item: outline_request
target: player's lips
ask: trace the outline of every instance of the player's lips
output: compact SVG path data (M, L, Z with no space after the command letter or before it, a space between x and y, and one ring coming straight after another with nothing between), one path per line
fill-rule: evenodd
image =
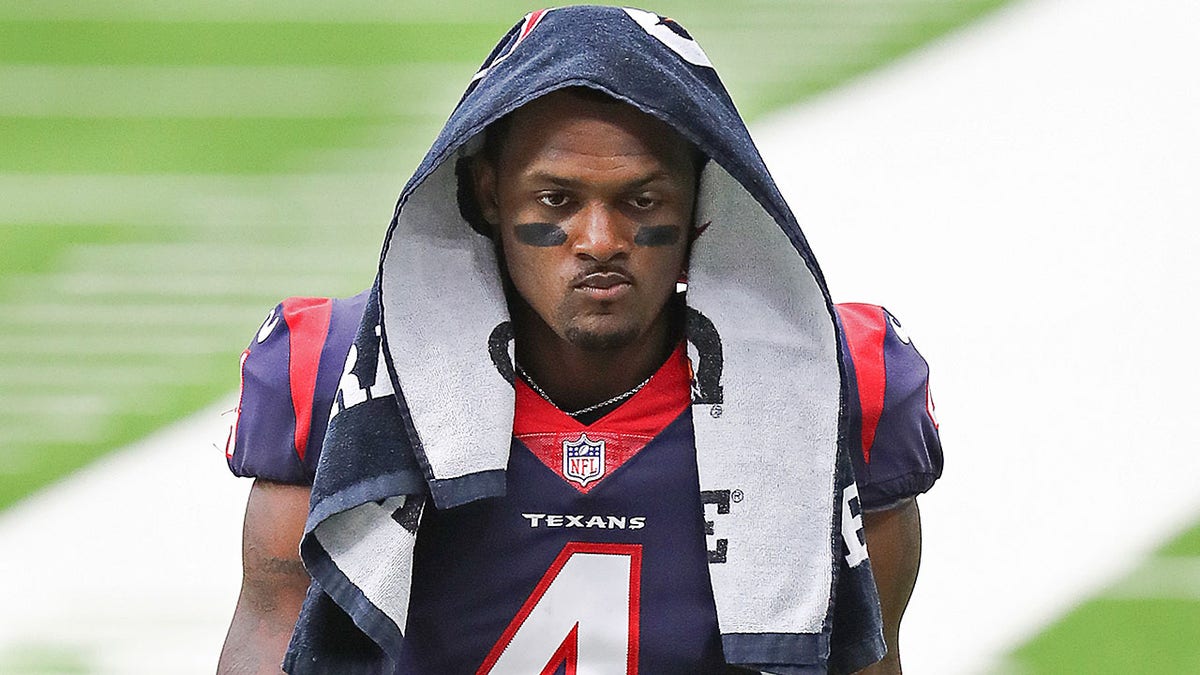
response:
M628 291L632 286L632 279L625 273L614 271L597 271L580 275L572 284L572 287L596 299L613 299Z

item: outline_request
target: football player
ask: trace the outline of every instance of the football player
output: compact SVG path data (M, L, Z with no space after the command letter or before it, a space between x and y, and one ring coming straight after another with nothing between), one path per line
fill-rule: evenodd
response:
M877 572L888 643L892 646L919 560L919 523L914 498L938 477L941 457L927 396L927 369L893 319L877 306L847 305L832 313L810 255L704 54L676 23L635 9L567 8L529 14L496 48L400 200L375 288L351 300L288 299L275 309L242 357L242 398L227 454L234 473L257 477L246 509L243 588L222 656L222 672L273 671L288 640L288 672L634 672L665 673L730 672L728 664L771 673L843 672L867 666L883 655L878 611L859 519L884 563ZM490 417L501 420L512 450L484 442ZM798 437L799 461L755 440ZM482 352L493 372L454 360L459 346L469 358ZM812 412L811 428L790 422L798 409ZM730 256L757 252L752 271ZM857 491L849 478L852 459L862 479ZM800 545L833 540L835 551ZM687 294L674 292L682 276L690 278Z
M274 672L281 661L310 581L297 551L308 511L310 485L316 470L328 419L343 371L345 355L353 341L369 292L348 299L288 298L273 308L241 358L242 383L238 419L227 444L227 460L234 475L255 478L246 510L242 589L226 646L226 659L240 663L249 672ZM866 538L878 590L888 651L884 659L862 673L900 673L899 634L901 620L916 582L921 553L921 532L917 496L930 488L942 472L942 456L928 385L929 368L895 317L877 305L843 303L836 306L843 330L841 345L848 378L849 404L848 429Z

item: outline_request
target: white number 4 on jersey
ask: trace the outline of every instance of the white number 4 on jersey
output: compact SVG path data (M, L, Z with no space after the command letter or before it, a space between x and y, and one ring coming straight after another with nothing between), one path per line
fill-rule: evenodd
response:
M564 547L494 646L476 675L547 675L565 665L567 673L624 673L629 675L637 672L641 557L641 546L633 544L604 544L571 542Z

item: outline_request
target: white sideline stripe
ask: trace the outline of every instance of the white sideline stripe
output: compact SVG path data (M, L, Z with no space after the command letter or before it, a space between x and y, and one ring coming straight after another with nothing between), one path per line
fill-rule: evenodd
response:
M1017 3L907 59L777 118L759 133L766 156L799 216L837 300L881 301L899 316L929 361L947 458L944 478L921 502L926 537L920 581L904 621L902 644L906 669L916 673L978 673L1078 602L1108 587L1165 540L1200 518L1200 457L1189 421L1195 419L1200 366L1173 337L1197 334L1194 292L1200 285L1200 204L1194 197L1194 177L1200 175L1200 95L1193 64L1200 63L1200 4L1164 0L1031 0Z
M1102 597L1109 599L1126 600L1188 600L1200 602L1200 557L1155 557L1145 562L1127 577L1104 592Z
M240 572L240 524L249 482L232 479L224 465L222 449L229 419L219 414L236 403L230 398L192 418L156 434L118 454L104 458L83 471L0 514L0 574L19 582L0 585L0 655L24 645L44 645L60 652L85 654L90 673L97 675L133 675L161 673L167 662L171 673L212 673L237 592Z
M1200 3L1129 0L1045 0L1020 3L892 68L869 76L755 130L779 182L789 194L838 300L882 301L900 316L930 362L949 460L943 481L921 501L926 535L922 576L904 625L905 666L913 673L976 673L1073 604L1104 588L1200 513L1200 499L1190 478L1200 473L1200 455L1190 434L1200 367L1163 343L1172 336L1195 334L1195 319L1183 312L1200 286L1198 214L1193 186L1200 162L1193 66L1200 46L1188 32L1200 22ZM143 648L156 639L181 657L176 673L211 672L237 588L237 531L246 483L231 480L198 428L120 456L0 516L0 573L23 581L0 588L0 646L32 638L97 650L100 673L157 673L162 668ZM79 551L119 551L95 560L83 572L71 562ZM167 606L195 621L180 627L161 620ZM102 622L112 633L96 639L79 627L84 622ZM100 524L79 518L99 504L110 514Z
M457 98L474 64L448 62L389 67L287 66L0 65L0 117L124 118L250 118L341 117L367 110L392 114L440 119ZM421 96L398 96L402 91L421 91ZM364 101L364 92L374 93L372 98Z

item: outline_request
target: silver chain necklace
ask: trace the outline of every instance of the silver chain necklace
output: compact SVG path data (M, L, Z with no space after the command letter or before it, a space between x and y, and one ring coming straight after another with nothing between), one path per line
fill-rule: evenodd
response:
M576 417L628 399L639 391L652 379L652 375L631 389L599 403L591 405L576 411L565 411L553 401L550 397L531 377L520 364L515 364L515 368L525 382L540 396L549 403L571 417Z

